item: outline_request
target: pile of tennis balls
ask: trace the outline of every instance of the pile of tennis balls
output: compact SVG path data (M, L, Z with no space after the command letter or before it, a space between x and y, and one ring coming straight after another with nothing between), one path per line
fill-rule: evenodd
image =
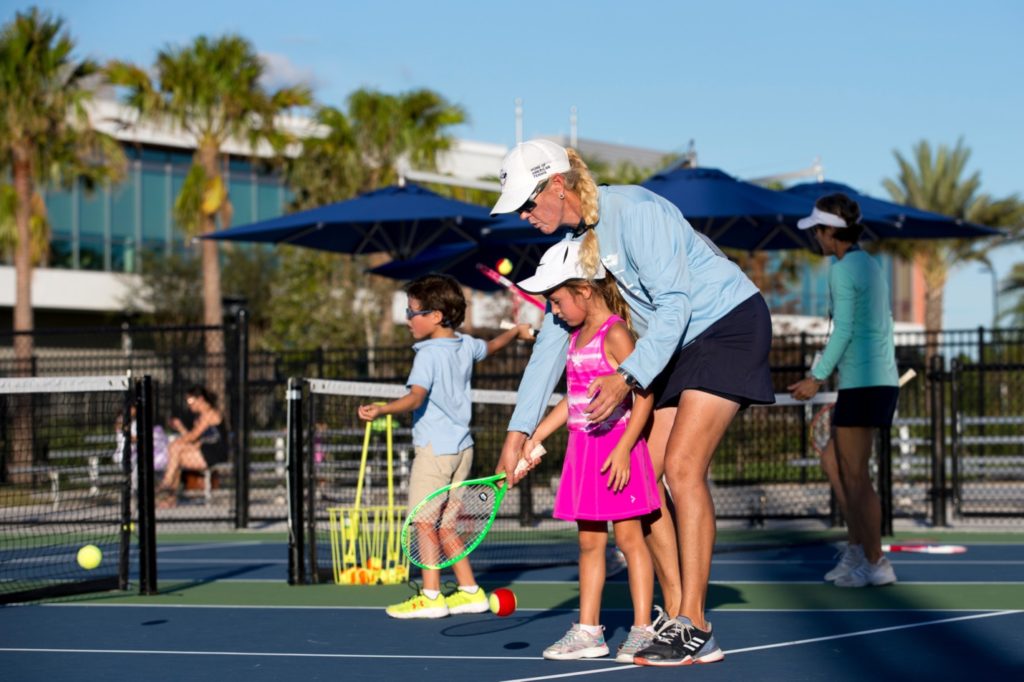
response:
M404 565L399 565L392 568L383 568L379 559L375 558L369 558L364 566L356 566L346 569L339 574L339 584L351 585L398 584L408 581L408 567Z

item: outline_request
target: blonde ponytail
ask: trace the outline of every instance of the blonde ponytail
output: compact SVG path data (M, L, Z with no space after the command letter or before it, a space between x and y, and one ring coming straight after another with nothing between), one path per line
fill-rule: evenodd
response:
M575 149L566 148L570 164L570 170L564 174L566 187L577 194L580 200L580 210L582 219L587 226L593 227L599 222L599 206L597 186L586 164ZM585 272L592 275L596 273L600 257L596 235L591 228L586 234L581 245L580 254L580 262Z

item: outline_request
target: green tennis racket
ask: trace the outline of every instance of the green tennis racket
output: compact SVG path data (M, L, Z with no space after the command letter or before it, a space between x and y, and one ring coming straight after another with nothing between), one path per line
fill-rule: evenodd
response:
M448 485L434 491L412 509L403 525L401 537L403 551L414 565L427 569L442 569L452 565L468 555L481 543L493 524L508 487L495 485L507 476L503 473L484 478L468 480ZM539 445L529 456L533 463L545 453ZM516 472L520 473L528 466L525 459L519 462Z

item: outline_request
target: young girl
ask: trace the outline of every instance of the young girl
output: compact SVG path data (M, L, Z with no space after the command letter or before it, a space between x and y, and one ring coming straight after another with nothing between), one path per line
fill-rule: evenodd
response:
M608 538L607 521L613 522L616 546L625 554L631 596L634 607L634 623L615 660L632 664L634 654L648 645L655 635L650 622L653 596L653 566L643 535L640 518L661 507L652 464L641 432L652 411L650 395L628 395L608 419L592 423L585 412L589 402L587 391L594 377L613 372L634 349L634 339L627 325L628 313L614 283L599 265L593 278L586 277L579 262L579 242L565 241L547 250L534 276L518 284L529 293L546 293L553 314L574 331L571 337L567 363L567 396L542 420L521 451L526 454L563 424L568 424L569 440L553 514L557 518L577 521L580 547L580 623L574 624L564 637L543 652L545 658L559 660L601 657L609 653L599 621L601 595L606 576L605 553Z

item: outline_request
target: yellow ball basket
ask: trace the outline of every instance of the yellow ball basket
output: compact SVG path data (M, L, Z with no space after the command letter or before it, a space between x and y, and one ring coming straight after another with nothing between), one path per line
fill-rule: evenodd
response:
M405 508L394 506L393 476L393 434L392 419L389 414L383 421L385 426L388 476L388 505L361 507L361 499L371 435L381 430L378 422L367 422L365 432L354 504L350 507L333 507L328 509L333 569L335 584L343 585L402 584L409 578L409 561L402 555L400 540Z

